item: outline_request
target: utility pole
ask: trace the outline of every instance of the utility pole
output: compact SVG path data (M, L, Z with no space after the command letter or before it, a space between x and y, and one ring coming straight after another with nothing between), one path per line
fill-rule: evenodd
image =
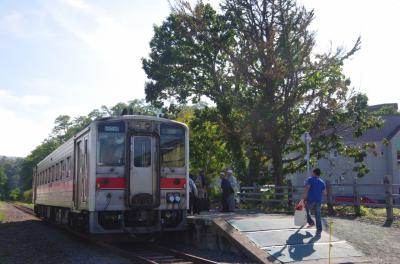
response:
M310 143L312 139L312 138L309 133L310 132L305 132L301 137L301 138L304 142L306 146L306 154L305 158L307 162L307 171L306 180L310 175Z

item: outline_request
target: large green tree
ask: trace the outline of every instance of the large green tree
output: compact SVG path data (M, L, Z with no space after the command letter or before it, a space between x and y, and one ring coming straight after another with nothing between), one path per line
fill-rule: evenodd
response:
M195 104L197 105L180 107L175 115L169 117L186 124L189 126L190 144L190 169L191 173L198 175L201 170L204 170L205 174L211 178L212 176L219 175L219 172L232 164L232 157L227 146L227 141L223 134L220 132L221 128L215 116L215 108L207 106L203 104Z
M149 80L146 84L146 99L155 104L161 105L166 99L173 97L177 102L184 103L190 100L195 102L205 96L215 104L223 132L227 138L240 173L245 173L244 154L251 158L249 174L257 172L261 160L264 156L271 161L272 172L277 186L282 184L285 173L303 168L305 146L299 139L304 132L309 131L314 139L312 146L314 155L319 156L331 148L346 150L341 143L340 132L344 127L353 127L356 135L360 135L363 130L375 124L368 118L366 97L352 92L349 79L343 74L343 63L360 48L360 38L356 41L354 47L347 52L340 48L320 54L315 52L314 32L310 31L309 27L314 17L313 11L308 11L291 0L224 0L219 14L210 5L200 2L193 8L185 2L179 1L175 9L161 26L155 28L154 37L150 43L151 51L149 57L143 60L143 67Z

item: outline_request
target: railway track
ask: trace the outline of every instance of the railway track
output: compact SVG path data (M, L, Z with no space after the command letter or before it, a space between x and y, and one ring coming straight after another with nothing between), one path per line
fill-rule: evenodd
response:
M119 241L108 242L86 234L79 233L73 230L55 224L51 224L63 229L70 233L72 233L79 238L93 243L111 252L132 260L135 263L151 264L164 263L173 263L188 264L192 263L207 264L214 264L219 263L204 258L184 253L168 247L161 246L155 243L131 241L117 242ZM17 209L25 213L37 217L32 209L25 206L13 203L9 203Z

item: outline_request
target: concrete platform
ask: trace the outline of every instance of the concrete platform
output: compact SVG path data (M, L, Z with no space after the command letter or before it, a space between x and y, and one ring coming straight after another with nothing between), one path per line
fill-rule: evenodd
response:
M188 216L187 220L189 224L196 226L200 236L207 236L207 232L201 231L199 226L205 226L212 227L211 236L209 233L206 243L212 242L212 234L221 234L243 253L258 263L290 263L294 262L309 263L328 263L329 255L329 249L331 249L331 263L369 263L368 259L365 258L363 253L357 250L349 243L333 236L330 238L329 233L324 231L318 236L315 229L300 228L294 225L293 216L288 215L265 214L241 210L234 213L223 213L212 211L192 216Z

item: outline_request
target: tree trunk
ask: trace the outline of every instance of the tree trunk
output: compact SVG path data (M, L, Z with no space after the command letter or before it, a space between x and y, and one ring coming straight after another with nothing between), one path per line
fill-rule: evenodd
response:
M246 185L251 186L257 179L260 172L261 160L261 156L258 150L254 148L253 147L250 151L249 156L248 175L244 181Z
M273 170L272 174L274 178L275 186L276 187L282 187L283 185L283 168L282 153L279 148L274 148L272 155L272 160ZM283 199L283 189L279 188L276 188L276 199Z
M233 133L230 133L228 136L229 149L230 148L232 152L235 165L238 175L236 175L243 179L244 175L245 176L244 172L246 171L246 166L244 161L244 157L240 142L240 138Z
M228 141L228 145L233 155L233 159L238 176L242 179L245 177L246 166L242 149L242 141L240 136L235 129L234 122L230 119L229 115L231 112L231 107L225 104L216 105L221 113L222 121L225 127L225 131L224 132L226 137Z

